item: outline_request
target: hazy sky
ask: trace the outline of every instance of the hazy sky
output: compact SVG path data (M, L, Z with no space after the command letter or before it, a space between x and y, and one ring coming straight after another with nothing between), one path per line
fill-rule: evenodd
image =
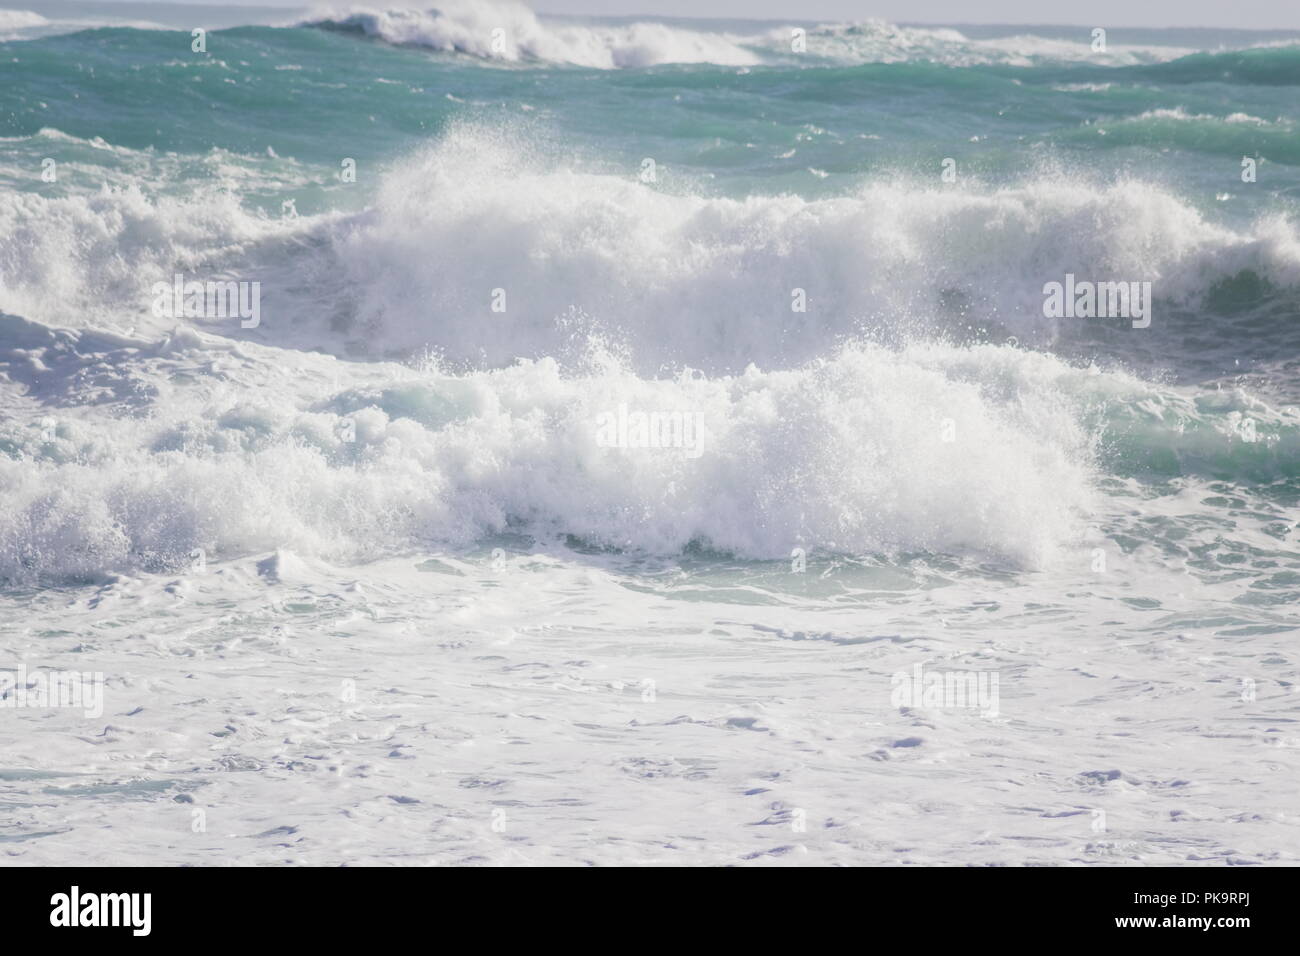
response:
M1300 29L1300 0L1075 0L524 0L525 4L542 13L681 16L768 19L784 19L794 21L847 21L877 18L897 22L1061 24L1110 27L1138 26L1223 27L1246 29ZM324 0L329 6L410 7L436 7L439 0ZM226 0L229 6L249 5L311 7L315 0ZM32 8L21 0L0 0L0 7Z

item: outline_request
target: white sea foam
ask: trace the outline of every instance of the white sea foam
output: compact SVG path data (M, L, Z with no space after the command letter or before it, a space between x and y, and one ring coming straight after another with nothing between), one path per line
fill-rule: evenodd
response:
M419 46L446 52L458 52L510 62L540 61L606 69L650 66L666 63L711 63L727 65L758 64L759 57L725 35L680 29L655 22L639 22L624 26L583 26L541 22L525 5L504 0L451 0L431 9L349 7L341 11L317 10L307 19L306 24L356 29L393 44Z
M32 193L0 192L0 310L62 324L128 321L147 306L148 286L180 268L216 261L263 238L290 234L299 227L292 220L271 220L246 210L234 194L219 188L206 188L184 197L158 196L133 184L122 188L104 187L100 192L48 198Z
M1168 120L1191 123L1196 122L1225 123L1235 125L1266 126L1275 125L1268 120L1242 112L1235 112L1224 117L1188 112L1181 107L1147 110L1137 115L1112 122L1128 122L1137 123L1150 120ZM1286 121L1279 121L1278 125L1284 125Z
M58 325L131 319L148 328L149 288L178 271L208 279L229 275L262 281L264 332L276 342L324 320L371 354L433 349L452 362L498 365L520 358L567 357L595 335L626 354L639 370L679 362L712 372L800 364L863 332L1002 326L1025 341L1049 341L1059 330L1042 317L1043 284L1065 277L1151 281L1157 302L1194 302L1217 283L1249 269L1280 287L1300 286L1300 243L1293 223L1279 214L1239 231L1210 222L1197 209L1162 188L1136 181L1101 185L1047 175L1011 187L947 189L904 180L873 180L840 197L751 196L742 200L671 193L623 176L569 170L561 161L537 159L525 144L476 129L456 129L429 149L390 170L370 209L358 214L273 219L249 210L225 189L178 197L150 195L136 187L54 198L14 193L0 194L0 309ZM807 311L792 310L796 289L806 295ZM492 311L498 288L506 311Z
M748 558L784 558L795 547L852 553L941 553L1044 568L1075 540L1095 503L1096 448L1087 410L1107 397L1165 405L1123 375L1089 375L1051 356L1009 348L916 344L893 349L851 342L862 325L895 329L954 313L976 324L1041 322L1042 282L1068 273L1151 277L1164 298L1195 296L1246 267L1281 283L1300 281L1300 254L1292 226L1279 218L1242 234L1209 223L1173 195L1140 183L1099 186L1056 177L981 193L878 180L840 198L750 197L742 201L664 192L627 177L568 170L481 130L462 128L389 172L372 207L359 214L273 219L251 212L225 190L173 198L128 188L50 198L21 193L0 196L0 309L27 316L0 324L8 408L0 458L0 576L20 580L64 580L176 565L196 549L224 558L289 548L303 555L350 562L429 545L465 546L506 530L573 536L600 546L671 555L697 543ZM149 288L175 271L263 281L261 339L284 347L231 343L238 323L172 331L147 314ZM596 433L601 416L620 408L690 412L709 430L700 455L669 448L602 447ZM444 362L418 370L379 362L350 363L302 350L317 344L344 355L347 338L380 352L430 347ZM1187 437L1190 452L1214 455L1214 437L1203 429ZM134 338L87 329L106 322L140 325ZM807 290L809 312L789 312L791 288ZM494 288L507 290L507 312L490 311ZM321 315L340 329L326 338Z
M9 9L0 9L0 30L10 30L43 25L49 22L46 18L32 11Z
M5 42L23 39L33 35L52 32L49 28L51 23L44 17L32 11L7 9L0 9L0 42Z
M502 555L436 553L341 569L283 551L209 565L205 574L118 577L101 587L0 594L0 606L29 665L104 672L105 718L90 722L71 709L10 711L0 725L11 814L5 853L13 865L736 865L1187 865L1296 865L1293 774L1300 737L1286 722L1295 668L1258 661L1289 661L1296 635L1285 606L1263 607L1237 562L1220 582L1135 559L1129 573L1090 573L1086 552L1072 574L958 577L920 567L921 584L899 569L810 555L806 573L687 560L648 563L544 547ZM916 668L992 672L1001 678L999 722L953 707L897 707L890 675ZM1232 535L1270 541L1225 509L1194 540ZM1197 509L1201 489L1154 519L1163 526Z
M1093 50L1088 31L1081 30L1079 40L1064 40L1028 34L974 40L956 29L940 27L903 27L878 19L857 22L818 25L807 32L805 50L815 58L824 58L848 64L871 63L931 62L957 67L994 64L1027 67L1046 62L1084 62L1106 66L1122 66L1168 61L1196 51L1191 49L1168 46L1110 45L1103 51ZM762 38L764 48L774 52L789 51L792 25L769 31Z
M148 346L6 318L0 328L13 380L31 379L54 404L52 424L33 410L12 416L0 437L11 453L0 457L0 577L91 575L183 562L194 548L227 557L281 547L338 560L354 560L433 543L459 545L510 529L577 536L596 545L675 554L693 542L746 557L783 558L796 546L854 552L931 551L990 556L1027 567L1049 562L1091 506L1092 438L1078 425L1067 382L1087 386L1091 377L1045 355L987 347L975 354L949 346L918 346L904 351L855 346L802 369L726 376L639 377L612 358L595 359L583 373L565 373L553 359L461 375L387 365L350 366L325 356L226 344L184 332ZM621 406L691 412L708 432L700 455L671 448L604 448L597 435L601 416ZM106 417L85 404L130 412Z
M1300 284L1300 241L1286 220L1263 221L1243 234L1212 223L1168 191L1137 181L1100 186L1055 176L988 191L920 186L908 181L874 181L843 197L752 196L742 200L669 194L623 176L593 175L526 163L521 148L462 130L391 174L371 212L332 226L326 273L339 283L332 296L350 299L357 322L386 347L436 347L452 358L493 362L555 354L572 334L596 330L646 363L676 359L709 369L725 356L734 362L802 361L857 330L939 321L1003 324L1022 336L1051 336L1041 313L1043 284L1068 274L1152 280L1159 299L1180 301L1196 297L1220 279L1250 268L1282 285ZM492 289L506 290L507 312L497 315L488 308ZM807 313L792 312L792 290L806 291Z
M572 23L537 17L528 7L510 0L452 0L432 8L347 6L317 8L301 23L307 25L357 30L387 42L510 62L558 63L605 69L652 66L669 63L706 63L745 66L771 62L823 65L828 61L851 64L929 61L954 66L993 64L1028 66L1043 62L1084 62L1112 66L1161 62L1191 53L1191 49L1166 46L1112 45L1104 51L1095 51L1086 32L1076 42L1027 34L987 39L971 39L956 29L944 27L903 27L878 19L847 23L789 25L752 34L695 30L648 21L622 25ZM794 58L791 41L796 28L803 30L804 51ZM494 46L493 30L501 31Z

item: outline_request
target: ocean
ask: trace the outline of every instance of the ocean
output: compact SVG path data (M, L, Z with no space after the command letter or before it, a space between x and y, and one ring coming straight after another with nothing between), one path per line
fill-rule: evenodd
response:
M430 9L283 9L30 1L0 13L0 854L5 864L618 865L1268 865L1300 863L1300 231L1300 33L1210 30L544 17L513 3L455 0Z

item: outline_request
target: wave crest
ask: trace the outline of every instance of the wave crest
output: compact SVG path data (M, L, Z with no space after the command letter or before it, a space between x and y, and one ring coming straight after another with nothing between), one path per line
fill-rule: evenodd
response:
M711 372L797 365L865 332L902 336L939 329L1003 329L1027 343L1050 344L1061 329L1043 315L1043 286L1071 274L1090 281L1151 281L1157 303L1196 304L1227 281L1250 272L1276 293L1300 288L1300 242L1294 222L1278 214L1239 231L1211 222L1187 202L1156 186L1138 181L1099 185L1058 176L991 190L920 185L904 180L875 180L844 196L815 199L786 195L733 199L670 193L628 177L580 172L538 158L534 146L478 128L459 128L425 152L388 171L371 207L362 212L272 219L251 214L227 191L201 192L191 198L150 198L134 188L55 198L13 193L0 197L0 309L47 322L84 325L96 318L150 327L149 288L178 270L259 279L263 284L263 335L297 348L301 334L320 327L319 346L334 348L340 332L361 355L403 354L428 349L467 366L500 366L517 358L566 357L595 336L624 351L644 370L682 362Z
M46 380L94 373L102 390L110 387L104 368L123 380L120 397L135 413L114 415L70 405L0 424L0 579L40 581L182 566L195 548L217 559L282 548L335 560L359 560L426 547L461 546L504 531L573 536L599 546L670 555L696 544L750 558L786 559L794 547L852 553L936 552L999 559L1028 567L1051 561L1092 505L1090 440L1062 395L1062 384L1089 378L1050 356L986 347L974 355L951 347L855 348L797 370L643 379L610 358L581 374L565 374L552 359L461 375L389 365L351 370L324 356L221 344L185 331L153 344L50 329L0 316L0 358L43 363ZM620 410L692 413L702 425L700 455L667 448L601 445L601 417Z
M490 3L452 0L430 10L353 8L340 12L316 12L300 25L363 33L396 45L416 46L444 52L456 52L507 62L539 61L603 69L642 67L671 63L708 63L743 66L759 63L759 57L724 35L685 30L650 22L639 22L624 26L577 26L541 23L533 12L521 4L499 0Z
M1056 177L989 191L922 186L903 181L874 181L842 197L751 196L742 200L670 194L626 178L529 165L515 146L464 129L390 174L372 210L332 227L321 275L330 301L349 301L360 337L390 349L437 348L450 358L499 364L520 356L560 355L574 333L598 332L651 368L676 360L709 370L800 362L863 330L1001 326L1026 340L1052 341L1058 328L1043 316L1043 285L1069 274L1098 281L1151 281L1157 300L1193 303L1218 283L1248 270L1279 287L1300 287L1300 237L1285 218L1260 222L1247 234L1214 224L1173 194L1139 181L1100 186ZM504 313L488 307L495 288L507 296ZM792 308L796 289L805 297L805 311Z

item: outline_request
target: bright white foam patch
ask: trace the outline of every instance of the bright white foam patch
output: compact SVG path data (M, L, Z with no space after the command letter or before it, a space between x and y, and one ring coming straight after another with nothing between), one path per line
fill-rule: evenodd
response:
M1102 186L1057 176L985 192L876 180L843 197L751 196L741 200L672 193L625 176L595 175L529 162L521 145L476 129L457 129L423 154L390 172L371 211L333 226L320 273L332 302L348 301L368 343L390 349L433 347L452 359L493 363L558 354L575 332L597 332L651 369L662 361L681 361L713 371L725 360L734 372L751 360L766 366L797 363L823 353L828 344L866 328L898 328L952 320L1001 324L1025 341L1050 340L1056 329L1043 315L1043 286L1068 274L1151 281L1160 300L1193 300L1219 280L1250 269L1282 286L1300 285L1300 243L1292 226L1278 219L1242 233L1208 222L1200 212L1168 191L1137 181ZM497 288L505 294L505 312L493 313L490 299ZM794 310L795 290L803 290L807 311Z
M472 55L489 60L565 64L602 69L635 68L674 63L705 63L723 66L748 66L766 63L807 65L924 62L956 66L991 64L1030 66L1040 62L1084 62L1112 66L1164 62L1195 51L1176 47L1113 45L1105 51L1095 51L1087 38L1077 41L1025 35L976 40L948 27L903 27L876 19L847 23L799 24L748 34L689 29L646 21L624 25L578 24L540 18L524 5L510 0L449 0L432 9L367 6L318 7L301 24L353 29L390 43ZM803 31L804 53L793 54L792 41L795 25Z
M32 11L7 9L0 9L0 30L15 29L44 25L48 22L45 17Z
M263 334L278 343L336 348L340 334L375 356L431 348L452 362L496 366L520 357L568 359L594 336L625 352L641 371L677 362L713 372L798 365L865 331L1001 326L1027 343L1050 343L1058 328L1043 316L1043 285L1066 276L1152 281L1156 300L1193 303L1217 283L1249 269L1281 288L1300 286L1300 239L1282 215L1236 230L1215 224L1167 190L1137 181L1102 186L1057 175L988 191L947 189L900 180L874 180L848 195L812 200L790 195L728 199L669 192L624 176L591 174L536 159L526 143L476 128L456 128L428 150L387 171L372 206L360 214L267 219L221 188L186 197L147 194L134 186L52 199L18 192L0 195L0 309L52 324L125 323L163 333L149 314L151 285L180 271L191 277L261 280ZM503 290L505 312L492 311L497 289ZM807 311L792 308L801 289Z
M760 62L760 58L725 35L680 29L653 22L640 22L622 26L584 26L543 23L524 4L499 0L448 0L429 10L390 8L349 7L339 11L318 8L304 24L354 28L390 43L422 47L445 52L457 52L509 62L539 61L605 69L653 66L670 63L711 63L725 65L750 65Z
M246 209L234 193L215 185L185 196L156 195L133 184L120 188L103 187L100 191L48 199L33 193L0 192L0 310L55 324L78 325L92 322L139 325L148 313L153 283L168 280L177 272L201 272L198 278L210 278L217 265L260 240L292 236L306 225L294 219L268 219Z
M858 553L936 552L989 557L1029 568L1049 563L1091 507L1092 448L1063 394L1090 377L1048 356L996 348L853 349L800 369L711 378L688 374L664 381L641 378L611 360L580 375L565 375L553 360L457 376L390 365L348 365L324 356L201 343L193 334L147 348L70 354L67 332L47 340L29 323L22 355L60 373L62 361L114 368L126 407L153 388L148 413L66 408L52 438L16 416L4 430L18 457L0 458L0 576L11 579L70 578L184 563L194 548L222 558L283 548L333 560L357 560L431 544L462 545L511 528L541 534L569 534L600 546L671 555L695 543L749 558L787 558L794 547ZM596 435L601 416L620 408L692 412L707 430L696 456L677 448L603 447Z

